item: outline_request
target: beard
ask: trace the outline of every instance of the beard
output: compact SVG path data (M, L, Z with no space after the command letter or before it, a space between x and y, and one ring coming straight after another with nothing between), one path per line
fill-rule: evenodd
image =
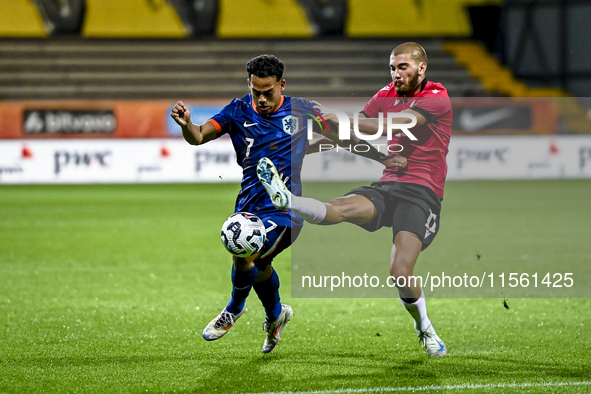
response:
M419 74L418 69L415 74L409 79L409 83L399 87L396 87L396 92L401 95L405 95L415 90L419 83Z

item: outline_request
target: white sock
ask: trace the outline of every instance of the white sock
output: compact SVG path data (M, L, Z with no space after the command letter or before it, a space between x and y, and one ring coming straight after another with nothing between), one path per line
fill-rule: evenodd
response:
M420 298L416 302L412 303L408 303L403 300L399 297L402 304L411 315L415 322L415 329L418 335L421 331L425 331L431 324L431 323L427 315L427 310L425 300L425 296L422 288Z
M296 196L292 194L290 201L290 209L299 215L305 220L310 223L315 224L322 222L326 216L327 212L326 204L318 200L312 198Z

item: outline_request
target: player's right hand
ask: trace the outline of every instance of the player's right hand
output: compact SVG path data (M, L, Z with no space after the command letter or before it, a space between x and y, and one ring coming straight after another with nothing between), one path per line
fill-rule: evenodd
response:
M172 109L171 113L171 117L175 120L176 123L185 128L190 122L191 116L189 108L181 101L178 101Z
M381 162L388 168L405 168L407 165L407 161L406 157L398 155L394 155L390 156L383 155L382 158Z
M323 113L322 116L326 122L329 122L333 124L338 126L339 124L339 120L336 114L326 112L328 113Z

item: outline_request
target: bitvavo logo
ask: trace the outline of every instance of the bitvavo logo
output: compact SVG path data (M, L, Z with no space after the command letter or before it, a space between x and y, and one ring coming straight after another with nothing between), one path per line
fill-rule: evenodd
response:
M415 115L410 113L387 113L386 122L386 132L388 141L392 140L393 130L399 130L411 140L415 141L419 140L408 130L417 124L417 119ZM360 132L359 127L359 114L355 113L353 117L353 131L356 137L365 141L372 141L378 139L383 135L384 121L384 114L379 111L378 118L378 129L375 134L365 134ZM338 136L339 140L351 140L350 118L345 112L333 109L326 109L324 113L332 113L337 116L339 123L339 131ZM307 124L307 136L308 140L313 140L313 120L317 123L323 131L329 127L321 113L314 111L315 114L309 114L312 119L308 119ZM351 145L344 147L341 145L340 147L350 151L360 152L364 152L368 149L367 145ZM403 146L398 144L386 145L388 153L399 153L403 150ZM319 151L332 149L336 147L331 144L319 144ZM399 119L402 118L409 119L410 123L394 123L395 118ZM385 144L376 144L375 147L378 149Z

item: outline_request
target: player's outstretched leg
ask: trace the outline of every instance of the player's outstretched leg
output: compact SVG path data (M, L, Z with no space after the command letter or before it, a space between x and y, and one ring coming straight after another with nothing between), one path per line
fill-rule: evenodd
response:
M271 160L265 157L260 159L257 166L257 176L270 197L273 204L276 208L282 210L289 209L290 205L290 198L291 194L289 190L281 179L275 166Z
M277 345L281 337L281 334L287 324L293 316L293 312L291 307L287 305L282 305L282 310L280 315L274 322L270 323L267 321L263 322L263 329L267 332L267 336L264 344L262 349L264 353L268 353L272 351Z
M320 201L310 198L296 196L292 194L281 179L276 168L270 159L265 157L259 160L257 167L257 174L260 181L264 187L275 207L282 210L291 209L305 220L310 223L316 224L324 221L327 215L327 205ZM325 224L335 224L343 220L337 220Z
M246 308L242 309L240 313L236 314L229 312L226 307L224 310L209 323L203 331L203 337L205 340L212 341L217 339L221 337L227 333L230 328L234 325L236 321L244 312Z

